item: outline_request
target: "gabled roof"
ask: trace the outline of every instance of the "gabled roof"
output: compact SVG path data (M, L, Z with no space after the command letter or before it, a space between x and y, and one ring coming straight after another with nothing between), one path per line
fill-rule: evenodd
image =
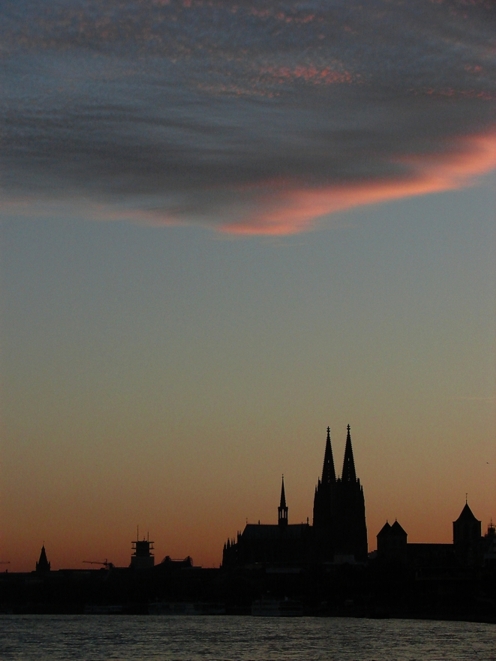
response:
M407 533L406 532L398 522L396 519L394 523L391 527L391 532L396 535L405 535L406 537Z
M386 522L377 535L377 537L382 536L389 535L391 532L391 525L387 522Z

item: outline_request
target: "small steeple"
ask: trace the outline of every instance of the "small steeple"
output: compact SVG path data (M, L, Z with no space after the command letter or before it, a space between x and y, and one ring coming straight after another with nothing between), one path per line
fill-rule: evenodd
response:
M285 488L284 483L284 475L282 475L281 491L280 502L280 508L286 508Z
M288 508L286 504L285 490L284 481L284 474L282 477L280 504L278 508L278 526L286 526L288 523Z
M346 441L344 459L342 475L342 482L356 482L356 474L354 462L350 431L350 426L348 423L347 430L347 437Z
M43 544L40 554L39 560L36 564L36 572L41 573L45 573L50 571L51 565L48 561L44 545Z
M322 484L335 484L336 479L331 443L330 430L330 426L327 429L327 435L323 467L322 476Z

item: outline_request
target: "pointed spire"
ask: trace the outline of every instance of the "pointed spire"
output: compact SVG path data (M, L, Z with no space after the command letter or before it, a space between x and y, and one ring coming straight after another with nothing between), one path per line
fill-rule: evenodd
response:
M356 474L354 462L350 431L350 424L347 427L347 437L346 441L344 459L342 475L342 482L356 482Z
M327 484L333 484L336 479L333 457L332 452L330 432L330 426L327 429L327 436L325 450L324 461L322 475L322 483Z
M43 545L40 554L39 560L36 564L36 571L39 572L46 572L50 571L50 562L48 562L48 561L45 548L43 543Z
M282 475L281 493L280 502L280 508L286 508L285 488L284 483L284 475Z
M288 523L288 508L286 504L285 490L284 483L284 474L282 477L280 504L278 508L278 526L286 526Z

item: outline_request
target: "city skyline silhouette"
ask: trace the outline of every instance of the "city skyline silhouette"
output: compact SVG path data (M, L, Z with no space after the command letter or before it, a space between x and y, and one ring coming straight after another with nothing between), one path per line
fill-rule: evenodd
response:
M0 558L11 572L32 571L44 544L52 568L85 567L84 560L127 566L136 524L150 533L160 557L191 558L202 567L218 567L224 542L247 523L276 524L283 473L291 525L311 520L326 428L330 424L334 457L344 457L348 423L366 500L368 549L386 521L399 521L410 542L448 544L465 499L483 527L496 518L496 396L495 337L496 153L494 28L496 7L490 2L299 1L155 0L4 1L1 6L2 76L0 183Z

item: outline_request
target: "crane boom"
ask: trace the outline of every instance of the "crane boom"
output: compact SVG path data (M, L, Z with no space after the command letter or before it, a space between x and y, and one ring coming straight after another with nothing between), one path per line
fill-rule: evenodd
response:
M83 561L83 563L88 564L92 564L101 565L108 569L112 569L114 568L114 564L106 559L105 561Z

